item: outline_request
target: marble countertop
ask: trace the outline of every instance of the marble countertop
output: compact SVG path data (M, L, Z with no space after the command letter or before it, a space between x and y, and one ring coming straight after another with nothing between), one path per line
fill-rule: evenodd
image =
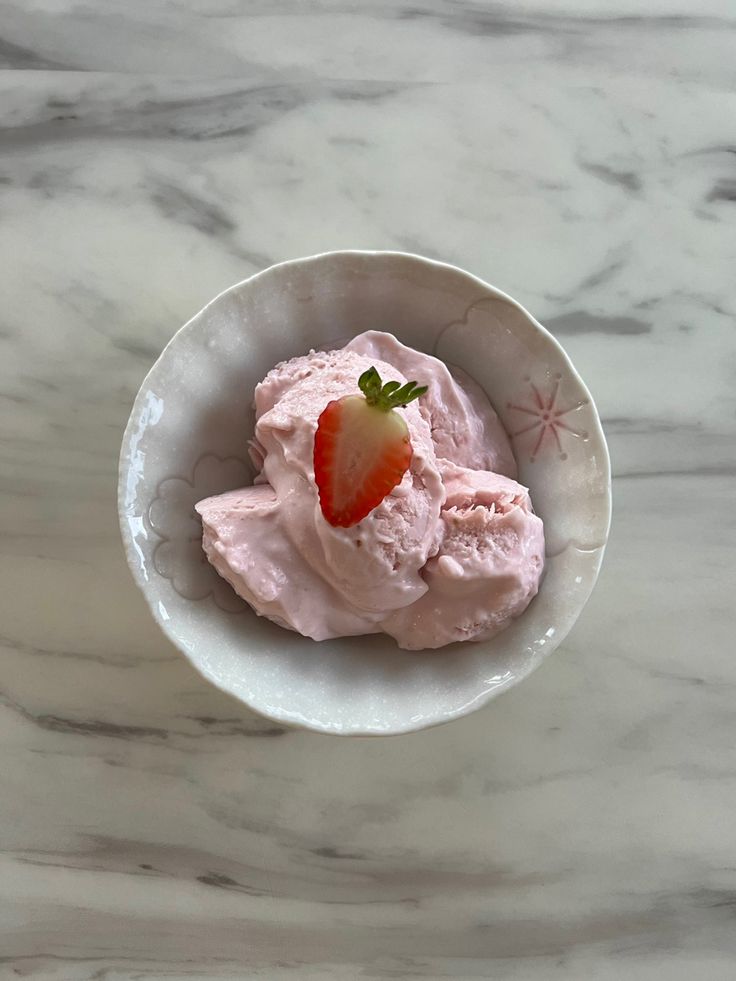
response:
M508 981L732 981L736 967L736 662L734 658L736 123L736 9L724 0L631 0L411 0L257 0L7 1L0 20L0 572L0 976L65 981L457 979ZM567 642L530 680L467 720L400 739L354 741L283 731L207 686L156 630L124 564L115 511L116 456L132 399L149 366L176 328L218 291L277 260L345 247L402 249L456 262L519 298L562 340L598 400L613 453L615 513L611 542L597 590Z

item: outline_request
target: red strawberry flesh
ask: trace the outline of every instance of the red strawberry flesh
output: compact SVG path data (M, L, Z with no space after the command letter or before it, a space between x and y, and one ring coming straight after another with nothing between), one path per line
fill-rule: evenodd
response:
M365 395L345 396L329 403L319 417L314 446L314 469L323 515L332 526L350 527L358 523L379 505L401 481L411 462L412 450L407 424L395 409L419 397L426 389L411 382L402 387L395 381L383 386L375 367L361 375L359 386Z
M352 527L369 514L401 481L411 462L412 449L405 421L396 412L387 412L370 406L362 396L349 396L329 403L319 418L314 455L315 477L318 486L323 514L330 524L341 527Z

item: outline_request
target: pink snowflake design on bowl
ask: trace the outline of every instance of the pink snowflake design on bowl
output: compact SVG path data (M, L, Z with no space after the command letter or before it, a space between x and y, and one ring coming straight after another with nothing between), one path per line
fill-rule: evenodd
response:
M534 462L540 452L547 443L556 447L560 460L567 460L567 454L563 448L561 434L565 433L574 438L587 441L589 437L588 432L574 428L565 417L588 404L588 399L582 399L570 405L559 404L561 374L555 374L549 394L543 394L539 386L535 385L528 376L524 379L530 386L530 393L525 403L521 404L507 402L507 409L526 416L525 424L515 431L509 431L513 440L527 435L533 444L530 455L530 462Z
M206 453L195 464L191 477L175 476L162 480L148 509L148 523L160 540L154 551L153 562L157 572L172 583L173 588L186 600L201 601L211 596L218 607L228 613L242 612L248 608L225 580L220 577L209 563L202 547L202 530L200 518L194 509L195 503L204 498L252 482L249 470L244 462L236 458L222 458Z

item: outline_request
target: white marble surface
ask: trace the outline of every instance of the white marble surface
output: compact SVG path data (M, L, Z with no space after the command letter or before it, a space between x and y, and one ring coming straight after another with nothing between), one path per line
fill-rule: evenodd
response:
M419 978L512 981L726 981L736 972L736 671L732 606L734 591L736 144L736 9L723 0L624 0L522 2L313 0L5 1L0 9L0 635L0 976L64 981L263 978L269 981ZM476 716L440 729L395 740L354 741L281 731L205 685L159 635L130 579L118 540L114 494L118 443L137 384L173 330L217 291L274 260L340 247L401 248L453 260L518 297L562 339L599 401L612 449L616 511L610 548L597 591L567 643L535 676Z

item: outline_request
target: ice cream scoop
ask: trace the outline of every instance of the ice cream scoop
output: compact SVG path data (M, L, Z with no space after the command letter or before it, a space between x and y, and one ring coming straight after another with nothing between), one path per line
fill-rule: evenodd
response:
M280 505L281 530L304 560L340 594L346 603L374 621L392 610L412 602L427 590L420 572L433 550L444 491L432 442L430 428L415 402L404 410L413 449L412 463L399 486L361 523L348 528L332 527L322 515L315 481L313 455L318 418L330 401L356 393L359 376L370 367L376 367L383 378L405 383L407 379L391 365L345 350L306 355L277 367L278 388L269 375L256 390L256 435L265 452L263 475L274 490ZM283 381L288 374L294 379L291 385Z
M532 512L528 490L509 478L488 471L476 471L446 463L442 471L447 495L441 514L441 538L438 553L429 559L423 571L428 591L409 607L396 611L381 623L382 629L393 636L402 648L412 650L440 647L455 641L489 639L522 613L537 592L544 559L544 538L542 521Z
M356 336L343 349L356 352L371 359L379 359L392 365L408 378L432 379L419 406L430 427L436 456L468 468L487 470L516 478L517 468L508 438L486 394L466 373L455 367L450 368L437 358L417 351L401 343L390 333L369 331Z
M206 499L196 505L203 522L203 546L208 559L215 569L257 612L284 627L288 627L316 640L375 632L379 629L371 619L351 607L323 576L316 572L285 533L281 508L271 485L262 484L233 491Z

